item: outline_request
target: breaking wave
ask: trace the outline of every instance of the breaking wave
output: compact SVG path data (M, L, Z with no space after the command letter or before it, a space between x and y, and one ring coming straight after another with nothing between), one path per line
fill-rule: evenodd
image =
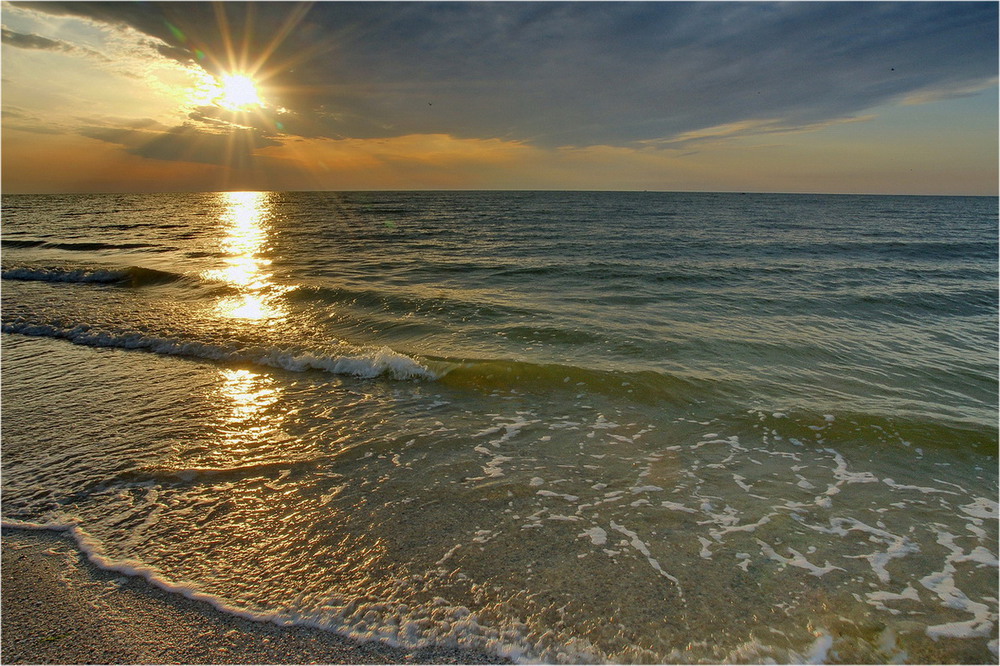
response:
M172 283L191 279L182 274L137 266L131 266L123 268L107 268L52 266L16 266L4 268L0 274L1 279L10 280L73 283L93 283L137 287Z
M397 379L435 379L436 375L417 360L386 347L372 348L346 348L340 353L328 353L306 350L276 348L242 348L232 345L160 337L136 331L128 332L108 331L86 325L63 327L51 324L24 322L4 322L2 332L34 336L64 339L79 345L150 351L157 354L192 357L216 361L248 363L294 371L319 370L334 374L368 378L387 376Z

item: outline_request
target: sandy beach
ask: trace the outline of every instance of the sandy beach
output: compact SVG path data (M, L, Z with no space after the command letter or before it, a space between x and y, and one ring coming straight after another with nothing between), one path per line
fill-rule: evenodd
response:
M2 529L2 642L0 660L6 664L148 664L186 663L193 664L260 664L315 663L341 664L460 663L505 663L497 658L474 652L440 649L408 651L373 642L361 643L324 631L301 627L281 627L226 615L205 604L161 591L139 578L101 570L83 558L71 540L59 533Z

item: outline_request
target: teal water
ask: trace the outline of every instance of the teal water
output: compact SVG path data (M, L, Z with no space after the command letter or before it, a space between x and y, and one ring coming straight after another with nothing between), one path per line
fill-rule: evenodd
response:
M131 571L227 610L408 645L466 645L527 661L717 662L722 661L993 662L997 652L997 203L990 198L553 192L384 193L376 192L21 196L3 197L3 520L70 531L105 566Z

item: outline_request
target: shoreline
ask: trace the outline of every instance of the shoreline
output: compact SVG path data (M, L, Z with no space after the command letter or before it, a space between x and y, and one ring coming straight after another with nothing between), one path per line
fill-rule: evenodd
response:
M329 631L299 626L285 627L228 615L205 603L160 590L139 577L103 570L87 560L74 541L62 533L5 527L0 532L2 561L0 595L0 662L5 664L86 663L109 664L296 664L315 663L338 664L456 664L511 663L504 659L481 652L450 648L399 649L377 642L360 642Z

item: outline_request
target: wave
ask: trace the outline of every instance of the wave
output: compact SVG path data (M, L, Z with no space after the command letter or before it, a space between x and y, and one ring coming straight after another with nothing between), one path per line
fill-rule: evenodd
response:
M733 432L740 434L756 431L777 434L794 443L836 441L841 448L855 445L867 451L874 445L894 447L901 446L911 450L932 449L947 449L967 455L995 456L1000 451L996 425L954 421L899 414L891 415L847 409L827 409L822 412L801 408L777 411L754 408L724 416L723 420L733 423Z
M17 239L3 239L0 243L1 247L22 248L31 248L38 247L71 251L127 250L136 249L150 249L160 251L165 249L158 246L145 243L115 243L93 242L56 242L39 240Z
M313 460L303 460L295 461L284 458L277 461L255 461L240 465L225 467L198 467L176 468L155 466L125 471L110 479L102 480L97 487L101 489L113 483L119 483L139 485L150 482L161 483L175 483L179 481L184 483L215 482L226 479L241 479L253 476L265 477L263 476L277 477L283 472L296 472L304 468L315 466L317 462Z
M4 239L0 242L0 246L4 247L19 248L25 248L38 247L45 244L45 241L38 240L16 239Z
M437 381L454 388L478 391L517 390L547 394L582 390L607 395L629 395L631 399L652 404L691 405L720 393L721 385L703 380L696 380L649 370L607 370L555 363L549 364L499 359L475 359L409 355L385 346L358 346L346 344L334 350L262 344L242 346L234 342L187 339L132 330L109 330L84 324L73 325L16 320L4 322L0 328L3 333L63 339L82 346L138 350L164 355L196 358L226 363L244 363L296 372L317 371L366 379L385 377L400 380Z
M7 280L77 283L92 283L136 287L165 284L192 279L182 274L137 266L130 266L122 268L105 268L54 266L17 266L5 268L0 273L1 278Z
M534 311L525 308L507 304L468 301L446 296L427 296L344 286L325 286L303 285L288 293L288 297L294 300L346 305L372 310L407 313L437 313L446 312L455 318L470 317L494 319L512 315L536 315Z
M85 325L68 327L51 324L22 322L3 322L1 330L6 333L63 339L84 346L140 350L166 355L191 357L224 362L247 363L299 372L314 370L363 378L373 378L385 375L398 379L436 379L437 375L415 359L386 347L345 349L342 353L326 353L318 351L272 347L268 348L245 348L196 340L184 340L157 336L135 331L109 331Z
M257 621L271 621L277 624L292 624L292 622L281 622L275 613L255 611L228 605L216 596L201 592L191 586L173 582L163 577L158 571L136 560L126 559L116 560L107 556L100 541L84 530L77 519L57 520L41 523L4 518L0 522L0 526L10 529L59 532L69 534L76 542L79 548L95 566L101 569L143 578L156 587L168 592L179 594L187 598L206 602L218 610L242 618Z
M449 386L483 391L514 389L549 395L556 392L585 392L616 396L626 395L636 402L655 404L693 405L720 393L721 383L708 382L650 370L604 370L557 363L547 364L497 359L483 360L427 359L427 367L438 376L438 382Z
M83 522L74 517L63 517L43 523L4 518L0 522L2 528L29 531L46 531L67 534L91 564L102 570L140 578L160 590L207 604L219 612L246 620L286 627L299 626L331 632L360 642L378 641L390 646L409 649L444 648L468 649L490 653L517 663L552 662L555 656L569 663L592 663L603 660L587 644L577 650L553 640L553 631L536 636L523 624L493 626L479 621L469 608L450 604L442 598L436 598L429 604L412 606L370 597L332 596L320 613L301 613L287 607L271 608L239 603L202 590L196 584L174 580L156 567L137 559L109 556L102 541L86 530Z

